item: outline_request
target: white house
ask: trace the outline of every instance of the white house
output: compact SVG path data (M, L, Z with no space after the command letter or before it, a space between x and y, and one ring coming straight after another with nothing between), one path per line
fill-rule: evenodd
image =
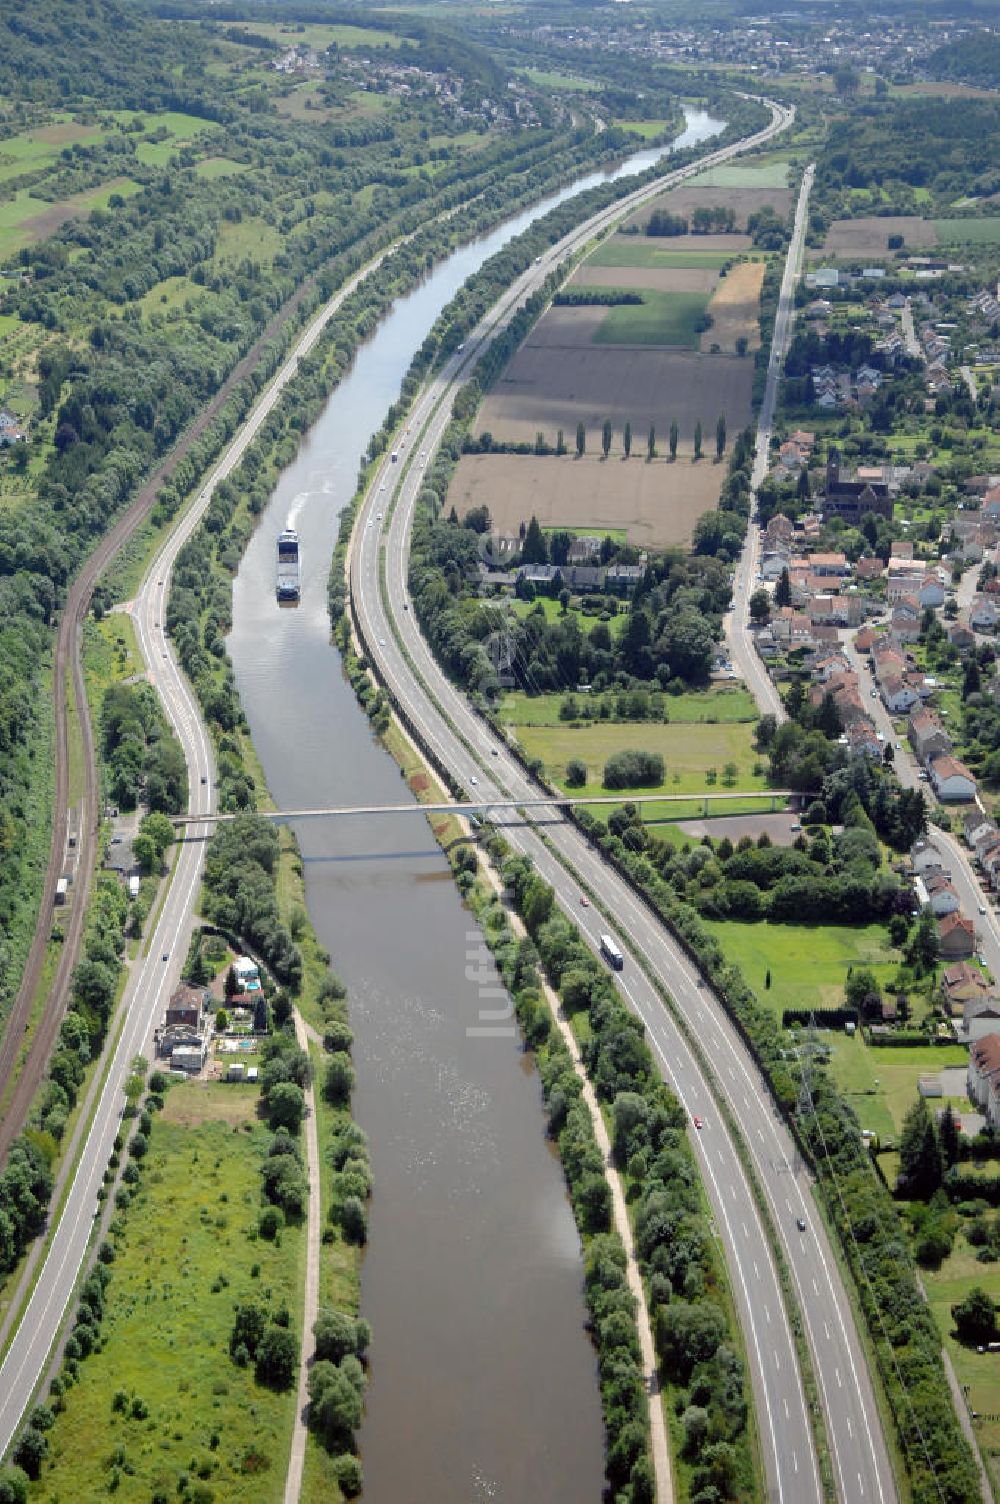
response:
M973 602L968 613L968 620L971 627L977 631L992 631L996 630L999 615L997 607L993 600L985 596L979 596Z
M881 686L881 696L886 707L892 714L902 714L908 712L919 700L919 695L913 687L903 682L900 678L890 675L883 680Z
M943 606L945 598L945 589L944 582L936 571L927 574L921 584L917 593L917 598L922 608Z
M1000 1034L1000 1001L994 996L986 996L966 998L963 1009L963 1034L971 1044L984 1040L987 1036Z
M976 798L976 781L970 771L953 756L945 754L932 759L929 768L930 777L936 793L941 800L965 801Z
M1000 1127L1000 1033L993 1032L987 1035L971 1046L970 1051L967 1082L969 1098L979 1107L992 1127Z
M943 868L944 864L941 851L932 841L922 838L914 844L911 850L911 865L914 873L922 873L928 869Z
M943 872L933 875L927 873L918 881L923 884L927 897L927 903L936 917L942 918L945 914L960 911L960 901L958 893L948 877Z

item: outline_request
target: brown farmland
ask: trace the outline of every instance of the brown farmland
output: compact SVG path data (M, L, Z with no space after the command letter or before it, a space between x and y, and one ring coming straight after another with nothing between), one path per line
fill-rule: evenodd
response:
M626 267L611 267L583 264L573 275L570 285L638 289L672 292L710 292L715 288L719 274L717 268L681 267L676 268Z
M714 344L718 344L722 352L735 353L737 338L747 338L749 351L759 348L759 302L765 267L763 261L738 264L721 280L707 310L713 319L713 326L701 336L701 349L706 352Z
M607 311L602 308L558 308L550 310L535 328L484 403L475 427L478 434L488 430L500 442L533 441L540 430L553 448L560 428L567 444L573 450L578 422L585 422L588 449L599 450L603 420L611 419L619 451L625 421L632 422L634 449L644 451L650 424L656 428L658 450L665 452L671 420L677 421L682 442L692 443L696 423L700 420L708 443L720 411L726 414L729 432L734 435L751 418L752 359L651 346L596 346L589 343L593 330Z
M793 196L791 190L782 188L692 187L674 189L651 201L627 221L627 225L644 226L652 210L662 210L690 218L697 207L720 208L730 207L734 210L736 225L745 230L747 217L767 205L772 206L780 218L785 219L790 211ZM720 235L698 235L666 239L662 243L669 248L690 250L695 248L737 250L750 248L746 236ZM724 243L736 240L734 245Z
M931 247L938 245L933 223L915 216L873 216L832 222L824 244L824 252L833 255L875 255L888 253L888 239L889 235L902 234L907 249Z
M543 526L558 526L585 532L625 528L630 543L651 548L688 544L696 518L716 505L726 466L706 457L694 464L689 445L674 464L662 458L650 463L634 449L631 460L623 461L620 436L607 462L598 451L582 456L463 455L449 488L448 501L462 517L471 507L487 505L494 527L511 535L534 514ZM706 442L711 437L706 419Z

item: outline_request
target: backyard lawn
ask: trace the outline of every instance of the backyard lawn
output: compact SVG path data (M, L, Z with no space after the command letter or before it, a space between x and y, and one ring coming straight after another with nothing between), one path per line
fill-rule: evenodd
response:
M876 924L858 927L757 923L705 920L705 926L722 947L727 959L740 967L759 1001L780 1016L784 1009L841 1007L844 983L849 965L870 967L877 977L884 978L894 967L899 955L890 947L884 926ZM771 988L765 988L766 972L771 971Z

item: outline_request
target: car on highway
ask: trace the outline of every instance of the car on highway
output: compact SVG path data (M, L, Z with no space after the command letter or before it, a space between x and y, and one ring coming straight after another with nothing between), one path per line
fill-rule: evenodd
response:
M404 612L409 610L409 606L407 602L403 602L403 608Z
M201 785L206 785L208 780L206 776L202 775L200 779Z
M987 912L987 906L981 902L978 906L978 911L980 915L985 915Z
M871 693L871 698L876 699L878 698L878 692L876 688L872 688Z
M383 648L386 646L386 640L381 637L378 640L379 646Z
M474 786L478 785L478 778L474 775L470 777L470 783Z
M586 896L582 896L580 900L580 904L582 907L587 908L590 906L590 901Z
M169 959L169 951L162 953L162 962L166 963Z
M697 1115L693 1115L693 1123L696 1130L701 1130L703 1127L703 1121L701 1117Z
M805 1232L807 1229L807 1225L805 1219L799 1215L796 1220L797 1229L801 1232Z

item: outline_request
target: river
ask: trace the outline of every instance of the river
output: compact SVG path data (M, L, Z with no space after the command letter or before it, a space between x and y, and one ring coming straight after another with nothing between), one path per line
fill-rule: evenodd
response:
M482 1033L480 1013L503 1006L480 977L482 942L422 815L299 822L309 915L349 989L357 1078L354 1114L369 1136L375 1185L362 1279L362 1308L374 1332L366 1415L360 1438L367 1504L475 1504L486 1501L598 1504L603 1487L603 1438L595 1358L585 1327L580 1246L557 1160L545 1137L540 1085L513 1033ZM645 170L670 148L640 151L609 173L591 173L450 256L412 294L397 301L328 403L279 482L242 561L234 591L234 623L228 646L255 744L279 808L402 803L411 798L396 765L374 740L329 639L325 586L340 513L353 495L360 460L437 314L482 262L557 202L600 182ZM302 598L298 609L278 609L274 589L276 535L286 524L299 530L302 554ZM704 141L724 129L723 122L692 112L674 148Z

